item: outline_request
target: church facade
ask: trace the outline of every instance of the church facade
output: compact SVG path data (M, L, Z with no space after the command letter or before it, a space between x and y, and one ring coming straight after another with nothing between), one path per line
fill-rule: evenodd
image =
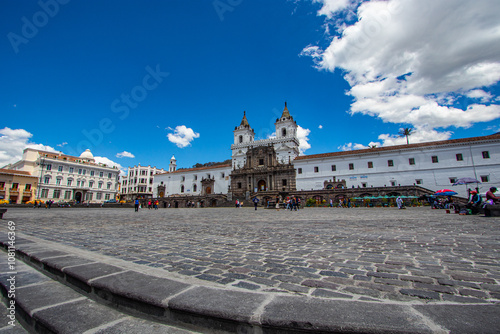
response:
M305 198L314 193L324 192L329 199L328 191L332 192L336 189L349 189L353 196L383 196L389 194L397 194L401 187L415 187L430 192L445 188L450 188L458 193L458 196L467 197L467 186L452 186L459 179L465 177L476 178L479 182L468 187L478 187L483 194L492 186L500 186L500 134L478 137L347 151L308 155L299 155L299 141L297 137L297 125L285 104L282 114L275 122L275 138L255 140L255 133L244 114L240 124L233 131L234 141L231 147L232 154L231 165L197 168L171 170L154 176L153 196L161 198L172 196L206 196L212 194L226 196L227 201L257 196L264 200L273 198L281 194L288 194Z

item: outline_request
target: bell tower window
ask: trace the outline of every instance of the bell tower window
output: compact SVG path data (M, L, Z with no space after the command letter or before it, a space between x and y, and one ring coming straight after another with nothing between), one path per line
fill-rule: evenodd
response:
M285 137L286 137L286 130L284 127L282 130L282 136Z
M243 143L243 137L241 134L239 137L239 143Z

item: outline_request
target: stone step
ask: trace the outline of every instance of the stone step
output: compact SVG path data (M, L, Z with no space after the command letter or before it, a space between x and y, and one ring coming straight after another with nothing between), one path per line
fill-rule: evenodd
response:
M1 284L0 288L5 302L12 303L7 297L9 291L14 291L15 297L11 300L15 301L15 319L19 322L16 326L8 325L2 328L9 333L25 333L30 332L47 333L161 333L184 334L196 332L166 325L149 320L138 318L99 303L52 278L41 273L32 267L17 261L15 275L3 270L0 278ZM15 290L10 290L11 283L15 286ZM2 270L5 266L5 262L1 261ZM15 281L9 280L14 277Z
M297 296L276 292L250 292L244 289L220 287L189 278L170 277L168 272L134 264L126 264L96 253L85 252L68 247L57 247L53 244L16 237L16 298L18 318L29 331L67 333L188 333L194 331L216 333L403 333L491 332L500 328L500 304L472 304L468 305L407 303L318 298L309 296ZM9 285L9 270L6 271L7 253L0 253L0 277L2 294L6 296ZM5 236L0 236L0 243L4 248L8 247Z

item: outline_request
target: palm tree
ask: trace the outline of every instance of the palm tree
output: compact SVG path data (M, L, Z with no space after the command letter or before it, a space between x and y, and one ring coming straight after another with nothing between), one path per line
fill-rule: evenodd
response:
M409 137L413 132L414 129L412 128L401 128L399 132L400 137L406 137L407 143L408 145L409 143Z

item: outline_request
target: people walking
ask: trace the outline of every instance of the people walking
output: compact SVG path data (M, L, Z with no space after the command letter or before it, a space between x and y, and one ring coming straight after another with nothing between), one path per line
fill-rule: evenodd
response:
M255 209L256 211L257 209L257 207L259 200L256 196L255 198L254 196L253 201Z
M139 207L140 203L139 204L139 200L138 197L135 201L135 212L138 212L139 211Z

